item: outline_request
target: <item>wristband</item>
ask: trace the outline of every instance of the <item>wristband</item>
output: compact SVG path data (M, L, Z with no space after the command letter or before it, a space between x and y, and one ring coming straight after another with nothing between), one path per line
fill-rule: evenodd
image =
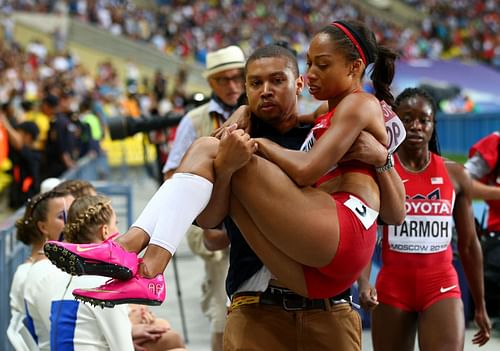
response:
M376 172L378 173L382 173L387 171L393 168L394 166L393 156L392 153L388 153L386 164L380 167L375 167Z

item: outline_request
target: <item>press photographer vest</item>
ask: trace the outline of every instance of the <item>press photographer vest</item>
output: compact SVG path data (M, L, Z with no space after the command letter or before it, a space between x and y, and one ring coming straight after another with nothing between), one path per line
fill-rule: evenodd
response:
M197 136L206 136L210 135L213 131L221 126L224 122L223 117L219 114L213 111L209 112L210 103L206 103L188 112L187 116L191 119L192 125L195 131Z

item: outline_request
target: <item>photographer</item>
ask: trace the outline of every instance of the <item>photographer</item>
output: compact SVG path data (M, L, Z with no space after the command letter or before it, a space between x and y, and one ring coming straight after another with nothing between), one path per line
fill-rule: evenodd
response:
M172 175L189 147L198 137L210 135L212 131L220 127L238 106L238 101L244 90L244 72L245 58L241 49L236 46L230 46L207 54L206 70L203 74L212 90L212 95L209 101L186 114L179 125L173 145L163 171L166 180ZM229 243L225 230L204 230L192 225L187 235L189 245L192 251L203 259L205 267L205 279L202 286L203 294L201 304L203 312L210 319L212 335L211 339L212 351L222 350L222 336L227 312L226 305L227 298L224 286L224 282L228 267L228 256L227 249L215 250L221 247L227 247ZM205 237L211 242L209 251L205 245ZM216 247L212 246L216 242Z

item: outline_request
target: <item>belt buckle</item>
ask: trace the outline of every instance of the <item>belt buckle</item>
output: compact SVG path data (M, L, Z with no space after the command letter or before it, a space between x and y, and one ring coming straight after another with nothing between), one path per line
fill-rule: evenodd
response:
M287 298L288 294L284 294L282 298L282 305L284 310L289 311L296 311L303 310L307 308L307 302L305 298L299 298L301 299L293 298L291 299Z

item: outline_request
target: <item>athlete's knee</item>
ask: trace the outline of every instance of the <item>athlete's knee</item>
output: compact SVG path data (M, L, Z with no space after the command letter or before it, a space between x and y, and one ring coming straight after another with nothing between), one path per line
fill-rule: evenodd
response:
M188 151L190 153L194 152L198 154L200 154L215 155L217 151L219 143L219 140L216 138L208 136L204 136L195 140L190 147Z
M211 137L201 137L194 141L184 156L176 172L185 172L198 174L204 176L206 172L212 173L213 171L212 163L217 153L219 141L215 138Z

